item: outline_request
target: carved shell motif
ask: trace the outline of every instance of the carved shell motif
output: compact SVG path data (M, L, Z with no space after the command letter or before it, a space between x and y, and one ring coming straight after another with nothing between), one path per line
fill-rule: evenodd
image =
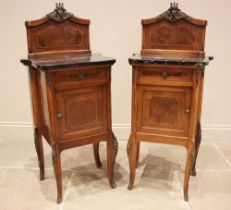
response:
M67 19L73 16L74 15L68 12L67 11L63 6L63 3L56 3L56 7L54 11L48 14L47 15L48 18L57 22L62 22Z
M181 19L187 18L187 15L181 11L178 7L178 3L173 2L173 3L170 4L170 8L165 12L158 17L158 19L165 19L171 22L175 22Z

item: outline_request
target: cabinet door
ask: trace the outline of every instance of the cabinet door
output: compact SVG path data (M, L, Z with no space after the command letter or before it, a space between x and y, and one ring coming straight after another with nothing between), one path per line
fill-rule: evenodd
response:
M191 96L191 92L192 92L190 88L182 87L146 86L138 86L138 93L137 99L138 107L137 113L138 121L138 131L141 132L163 135L177 136L186 137L188 136L190 117Z
M57 107L57 119L59 127L58 131L59 139L64 140L83 136L87 136L96 134L101 133L107 130L107 115L106 86L99 86L95 87L81 88L76 89L59 91L56 93Z

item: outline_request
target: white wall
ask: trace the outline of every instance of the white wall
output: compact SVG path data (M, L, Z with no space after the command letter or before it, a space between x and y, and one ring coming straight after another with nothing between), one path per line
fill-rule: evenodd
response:
M113 124L116 135L120 138L127 138L129 134L131 94L131 67L128 63L128 58L134 52L139 52L141 47L141 25L140 20L143 18L149 18L157 15L169 8L170 0L145 0L141 1L123 0L99 0L95 1L85 0L63 0L65 8L77 16L91 20L90 33L91 48L93 52L99 52L105 55L113 57L117 59L117 63L113 66L112 81L112 96ZM24 23L25 20L37 19L52 11L56 1L50 0L23 0L19 1L7 0L1 0L0 25L0 57L1 61L0 94L0 137L22 137L31 136L31 111L27 72L27 68L20 64L19 59L27 56L27 48L26 33ZM231 82L230 59L231 15L230 10L231 6L231 2L227 0L220 1L216 0L196 0L192 1L178 0L181 9L188 14L194 17L208 20L208 24L206 38L206 51L215 58L207 68L206 72L204 92L202 121L204 133L204 138L211 139L231 138Z

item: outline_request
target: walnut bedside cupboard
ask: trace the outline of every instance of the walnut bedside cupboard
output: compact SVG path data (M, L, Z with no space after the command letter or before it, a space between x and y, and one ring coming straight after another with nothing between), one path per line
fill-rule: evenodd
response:
M114 188L113 170L118 147L117 141L112 131L111 120L111 66L115 63L115 59L105 57L91 54L89 40L89 20L78 18L65 10L62 3L58 3L54 11L39 20L27 21L26 24L28 43L28 59L22 59L21 62L29 67L31 95L34 120L34 140L37 153L40 170L40 179L44 180L44 158L42 142L42 135L52 148L52 156L57 185L57 203L62 202L63 195L62 190L62 179L60 155L63 150L88 144L92 144L93 148L95 161L97 166L101 168L101 163L99 155L99 141L106 141L107 145L107 173L110 186Z
M200 122L204 73L205 66L213 59L204 55L204 46L205 32L207 21L203 20L195 19L187 15L180 10L177 3L171 3L170 8L165 12L157 17L149 19L142 20L142 26L143 32L141 53L129 58L129 63L133 66L132 75L132 113L131 132L127 148L129 157L130 173L130 179L128 189L132 189L135 178L135 171L138 164L140 145L140 141L164 143L184 146L187 150L187 154L184 184L184 199L188 201L188 186L190 174L196 176L195 165L201 139L201 127Z

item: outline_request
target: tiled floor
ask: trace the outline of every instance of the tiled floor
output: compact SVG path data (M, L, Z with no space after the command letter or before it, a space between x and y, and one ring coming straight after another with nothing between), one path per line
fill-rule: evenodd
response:
M191 177L189 193L189 202L183 202L182 186L184 173L185 149L181 147L166 145L142 143L141 148L140 162L137 170L135 186L132 191L127 191L128 177L128 164L126 152L126 141L119 141L119 151L115 168L115 176L117 185L117 189L110 189L106 176L106 167L105 144L101 144L100 148L103 167L99 169L95 167L91 145L64 151L62 154L64 201L61 205L56 204L56 187L51 160L50 148L45 144L46 179L43 181L39 181L39 171L37 165L37 159L32 139L28 140L0 139L0 210L89 210L93 209L106 210L195 210L231 210L231 141L209 141L202 143L198 158L197 171L197 177Z

